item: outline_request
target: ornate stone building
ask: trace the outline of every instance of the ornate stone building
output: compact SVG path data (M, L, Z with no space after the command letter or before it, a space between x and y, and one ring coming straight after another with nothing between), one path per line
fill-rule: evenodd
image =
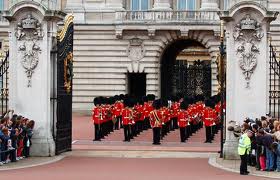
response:
M74 87L73 108L77 111L83 110L88 111L92 106L92 99L97 96L112 96L116 94L127 93L137 95L153 93L160 97L166 97L181 92L188 83L178 77L182 74L176 72L183 63L187 67L193 65L195 61L200 60L206 62L211 68L207 75L209 79L202 83L211 84L200 91L206 91L211 94L216 94L218 90L216 59L219 53L220 35L220 23L218 12L229 9L243 0L48 0L34 0L41 3L47 9L61 10L67 13L73 13L75 17L74 64ZM280 21L279 17L272 25L270 32L274 45L280 45L280 35L279 31ZM280 10L280 2L276 0L255 0L254 2L272 10ZM8 35L8 22L2 18L0 22L0 39L4 48ZM5 10L17 3L25 3L20 0L0 0L0 7ZM186 85L179 83L183 81Z

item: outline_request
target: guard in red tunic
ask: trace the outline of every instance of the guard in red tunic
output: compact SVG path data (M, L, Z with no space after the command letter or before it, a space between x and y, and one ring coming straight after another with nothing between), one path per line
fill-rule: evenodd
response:
M101 132L102 130L101 138L104 139L106 135L107 136L108 134L108 119L107 119L108 117L107 112L108 114L107 108L108 110L107 100L108 99L104 97L102 101L101 107L102 109L102 116L103 120L101 124Z
M199 122L197 122L197 124L195 128L196 128L196 131L203 127L203 123L201 122L203 111L205 107L204 101L204 97L201 97L197 103L196 104L197 115L198 117ZM203 102L202 100L203 98Z
M170 116L170 112L168 108L168 101L166 100L162 100L162 108L161 108L163 116L162 128L162 132L161 137L163 140L163 137L167 135L168 132L169 134L170 128L169 130L170 126L170 122L169 124Z
M122 120L124 132L124 141L125 141L129 142L130 140L130 133L131 135L129 124L131 123L132 115L132 111L130 107L129 106L129 99L125 99L124 101L124 105L125 107L122 111Z
M115 102L113 110L114 118L116 118L116 123L115 121L114 129L117 130L120 128L121 120L121 114L122 110L124 107L122 101L121 101L119 96L115 96L116 102Z
M142 120L141 121L142 106L140 100L137 100L136 105L135 103L133 110L134 108L133 118L134 116L135 126L135 134L136 132L135 136L139 135L142 130L142 124L141 126Z
M178 98L174 98L173 101L172 105L171 106L171 118L172 116L171 121L171 130L174 131L176 129L178 129L178 122L177 124L178 118L178 112L180 108L180 103L178 102Z
M144 128L144 121L145 117L144 112L144 104L143 100L139 100L139 106L138 110L139 116L140 117L139 120L139 127L140 133L143 132Z
M189 126L187 131L189 132L189 136L192 136L193 132L194 134L196 130L195 127L195 126L198 122L198 115L197 110L195 104L192 104L188 107L187 112L187 113L189 117L190 126Z
M143 119L144 117L143 126L143 130L147 130L149 126L149 112L150 114L149 109L149 105L147 96L145 96L141 99L143 99Z
M181 142L186 142L186 138L187 138L186 134L186 130L188 118L186 108L187 110L187 106L186 102L183 101L180 105L180 109L178 113L178 125L180 130L180 134Z
M162 121L163 117L162 113L160 109L160 100L156 100L155 102L154 100L153 106L154 110L150 112L150 123L153 130L153 144L156 145L160 145L161 143L160 144L161 134L160 136L162 125Z
M98 97L97 96L94 100L94 104L95 106L92 111L92 120L94 124L94 128L95 136L94 141L100 141L101 139L101 131L102 115L102 110L100 106L100 98Z
M212 106L212 102L209 98L208 100L206 100L205 104L206 106L203 111L203 115L202 116L204 124L206 131L206 139L205 143L212 143L213 136L212 135L212 128L214 121L213 113L213 109L211 108Z

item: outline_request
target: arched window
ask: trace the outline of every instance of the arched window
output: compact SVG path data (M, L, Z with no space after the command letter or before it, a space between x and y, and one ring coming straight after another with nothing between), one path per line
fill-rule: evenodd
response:
M178 10L196 10L196 0L177 0L177 6Z
M131 10L136 11L141 11L148 10L149 8L149 0L131 0Z

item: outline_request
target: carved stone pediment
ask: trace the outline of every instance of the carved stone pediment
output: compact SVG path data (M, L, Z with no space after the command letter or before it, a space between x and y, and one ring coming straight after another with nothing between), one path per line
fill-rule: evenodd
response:
M31 82L32 76L39 62L39 54L41 51L41 49L39 45L39 41L43 38L44 35L41 27L41 23L30 14L25 18L24 18L18 22L15 33L15 35L18 41L18 50L21 57L21 64L23 68L24 68L28 79L28 87L31 87Z
M252 19L251 19L250 15L246 15L246 17L242 19L239 23L237 23L234 29L233 37L237 45L236 48L237 55L239 56L239 66L242 71L246 81L246 88L250 88L250 80L252 75L254 71L257 66L257 55L258 55L260 51L258 46L264 35L261 26L256 20Z

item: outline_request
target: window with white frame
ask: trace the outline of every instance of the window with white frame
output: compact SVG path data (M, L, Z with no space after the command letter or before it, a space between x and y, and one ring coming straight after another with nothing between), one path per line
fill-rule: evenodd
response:
M131 0L131 10L134 11L141 11L148 10L149 6L149 0Z
M177 0L177 6L178 10L196 10L196 0Z
M0 0L0 10L4 10L4 0Z
M224 10L227 10L228 9L230 4L230 0L224 0Z

